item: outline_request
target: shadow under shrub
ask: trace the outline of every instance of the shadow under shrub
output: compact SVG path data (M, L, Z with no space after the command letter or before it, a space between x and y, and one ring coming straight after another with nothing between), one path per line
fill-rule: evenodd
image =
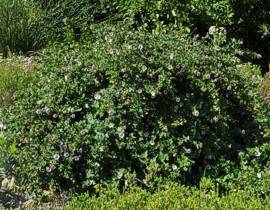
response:
M158 179L166 178L187 183L194 183L205 173L211 174L221 160L239 162L238 152L263 143L264 130L268 125L267 110L258 92L259 75L241 75L241 62L234 55L235 49L224 43L222 33L218 33L209 41L198 41L183 30L173 31L163 29L150 32L142 28L135 31L124 27L99 25L92 27L79 43L71 42L56 45L46 52L42 67L39 72L39 82L17 95L16 102L4 115L6 147L15 146L16 150L11 159L14 163L14 175L19 186L27 192L43 190L61 191L94 192L97 186L113 183L123 188L135 182L145 187L154 188ZM225 170L219 169L214 175L222 176Z

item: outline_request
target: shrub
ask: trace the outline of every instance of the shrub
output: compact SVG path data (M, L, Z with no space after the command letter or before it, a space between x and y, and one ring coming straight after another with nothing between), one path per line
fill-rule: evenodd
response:
M17 95L16 102L5 114L3 119L6 126L5 139L7 146L15 145L16 151L12 158L15 164L13 172L19 185L27 192L40 189L58 191L74 190L95 192L95 186L116 183L123 188L134 182L145 187L152 188L163 177L188 183L194 182L202 175L211 171L220 160L224 160L237 162L239 152L259 144L263 141L264 128L269 126L267 110L258 92L259 75L241 75L241 62L234 55L234 48L224 44L225 38L219 29L212 30L212 41L201 41L189 38L189 34L183 30L179 31L172 31L164 29L151 32L141 28L136 31L123 27L98 25L82 38L80 43L73 42L56 45L46 52L38 82L27 90Z
M39 49L44 46L45 40L45 36L42 31L44 26L42 26L42 16L41 11L36 8L31 4L27 1L23 0L11 0L13 1L5 0L1 0L0 3L0 50L3 51L4 57L6 57L8 50L18 53L27 53L27 52Z
M160 190L153 194L137 188L133 188L127 191L123 194L120 194L117 190L113 189L101 192L99 197L90 197L87 195L83 195L79 197L74 197L68 204L66 210L107 209L154 209L152 210L161 209L212 209L266 209L270 207L269 198L263 200L251 193L242 191L232 192L226 195L221 196L215 191L208 192L203 189L196 189L180 186L174 183L173 185L169 185L166 189Z

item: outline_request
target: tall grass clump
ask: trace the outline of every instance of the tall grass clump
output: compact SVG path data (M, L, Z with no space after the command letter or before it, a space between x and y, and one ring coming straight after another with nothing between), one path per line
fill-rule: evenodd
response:
M7 107L11 105L13 100L13 96L15 92L19 90L21 91L25 89L27 85L31 82L34 77L34 67L24 61L20 59L10 58L12 59L1 59L0 62L0 107Z
M45 36L43 32L42 21L42 11L32 5L30 1L20 0L1 0L0 3L0 51L2 51L4 57L6 57L9 51L17 53L26 53L30 51L36 50L44 46L45 42Z

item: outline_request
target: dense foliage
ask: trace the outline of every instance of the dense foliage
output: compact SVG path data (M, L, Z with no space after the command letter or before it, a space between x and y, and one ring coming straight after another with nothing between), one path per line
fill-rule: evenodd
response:
M41 68L38 82L17 95L16 102L4 115L5 133L5 147L14 151L7 157L14 165L13 173L19 186L26 191L49 190L55 191L68 190L79 192L86 191L94 192L96 186L115 183L122 188L127 187L134 182L154 190L156 182L164 178L181 181L185 183L196 183L201 176L206 174L213 177L221 177L226 171L220 164L231 162L238 164L239 160L238 154L247 148L259 145L264 141L264 129L269 127L269 115L259 94L258 85L261 79L258 68L243 64L234 54L238 52L232 42L227 44L223 29L211 28L209 35L202 42L192 37L184 30L168 30L164 28L150 32L142 28L135 30L125 27L98 25L83 37L81 42L71 42L59 44L47 51Z

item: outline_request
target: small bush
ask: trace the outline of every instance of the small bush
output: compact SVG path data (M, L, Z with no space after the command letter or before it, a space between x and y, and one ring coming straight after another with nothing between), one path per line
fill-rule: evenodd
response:
M167 187L167 189L160 190L152 194L144 190L133 188L121 194L116 190L112 190L102 191L98 197L90 197L87 195L83 195L79 197L74 197L68 204L66 210L107 209L147 209L152 210L165 209L169 210L178 209L212 209L210 210L219 209L266 209L270 207L270 203L269 198L263 200L251 193L242 191L232 192L226 195L221 196L215 191L208 192L202 189L193 189L181 186L174 183L173 185Z
M124 27L97 26L84 35L80 43L71 42L57 45L47 52L36 84L19 94L14 105L5 114L3 119L6 126L5 139L7 147L16 146L16 153L11 155L15 165L13 172L19 185L26 191L50 190L55 191L87 191L94 192L96 186L116 183L123 189L134 182L150 189L154 187L159 178L167 178L187 183L196 182L204 174L221 176L224 171L215 166L222 161L239 162L238 153L263 142L264 129L269 126L268 111L259 95L258 86L261 79L260 75L243 74L241 70L243 66L234 54L235 49L224 43L225 37L220 29L211 30L212 38L209 42L189 38L189 34L183 30L179 31L172 31L164 29L150 32L142 28L135 31Z
M43 32L42 19L41 11L37 8L33 7L34 6L28 2L30 1L20 0L1 0L0 3L0 49L3 53L5 58L9 49L11 52L22 53L27 53L27 52L39 49L44 46L45 40L45 36Z

